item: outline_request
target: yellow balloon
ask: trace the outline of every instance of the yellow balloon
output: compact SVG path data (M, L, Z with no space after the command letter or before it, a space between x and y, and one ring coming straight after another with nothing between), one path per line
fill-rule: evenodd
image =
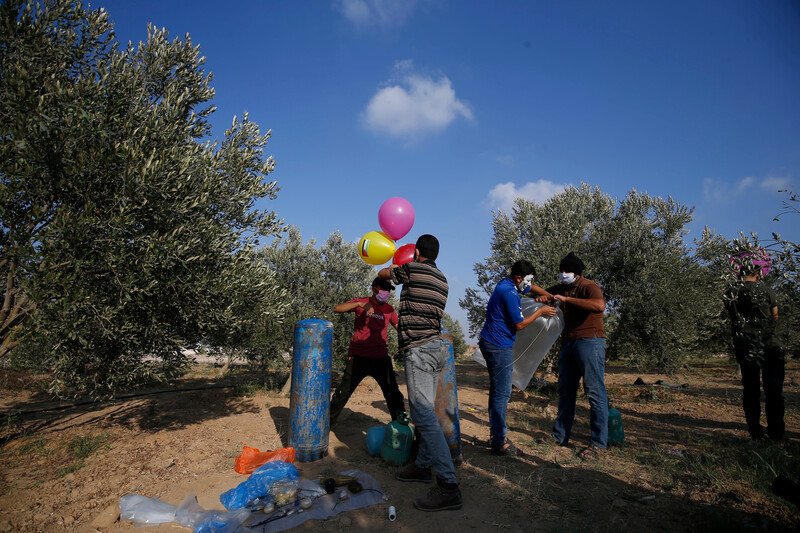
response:
M391 259L395 252L395 244L385 233L377 231L371 231L363 236L359 244L359 255L363 261L371 265L380 265L385 263Z

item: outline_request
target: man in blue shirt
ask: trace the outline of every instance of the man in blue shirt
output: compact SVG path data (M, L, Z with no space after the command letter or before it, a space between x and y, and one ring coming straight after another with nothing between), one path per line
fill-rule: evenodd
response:
M490 378L490 387L488 405L490 428L491 454L501 456L520 456L525 455L506 438L507 428L505 420L512 385L513 361L512 351L517 331L522 330L541 316L554 316L557 311L555 307L544 305L527 317L522 316L520 293L534 292L540 296L550 296L546 291L531 283L535 272L533 266L527 261L521 260L513 263L509 277L498 283L489 300L486 312L486 320L479 339L479 348L485 360Z

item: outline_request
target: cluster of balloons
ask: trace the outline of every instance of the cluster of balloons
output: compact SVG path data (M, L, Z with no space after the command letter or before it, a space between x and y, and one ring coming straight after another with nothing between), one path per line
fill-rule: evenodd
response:
M772 259L766 250L757 246L751 245L749 246L744 246L745 249L733 254L729 260L731 266L735 274L738 276L743 268L756 267L756 269L761 269L762 276L766 276L770 270L772 265Z
M392 259L394 264L400 265L412 261L414 257L415 244L406 244L396 249L395 242L405 236L413 226L415 218L414 209L408 201L399 197L394 197L385 201L381 206L378 213L378 221L382 231L370 231L361 238L359 245L359 257L370 265L381 265Z

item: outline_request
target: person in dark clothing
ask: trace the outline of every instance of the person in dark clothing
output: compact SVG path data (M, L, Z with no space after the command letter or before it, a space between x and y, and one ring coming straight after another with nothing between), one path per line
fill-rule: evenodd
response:
M761 266L746 263L739 268L740 283L726 290L723 299L731 321L735 357L740 366L743 391L742 402L749 433L753 440L764 440L765 432L761 422L761 389L763 383L767 427L766 435L770 440L783 441L785 432L783 386L785 370L784 354L775 334L775 326L778 319L777 299L774 292L760 282L762 273Z

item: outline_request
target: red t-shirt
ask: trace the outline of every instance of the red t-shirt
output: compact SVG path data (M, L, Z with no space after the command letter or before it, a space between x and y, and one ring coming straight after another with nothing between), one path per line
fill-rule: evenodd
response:
M393 307L387 303L381 304L370 298L356 298L347 302L372 302L368 309L360 307L355 308L354 332L348 351L350 355L369 358L377 358L388 357L387 337L388 327L390 323L396 327L398 322L398 317Z

